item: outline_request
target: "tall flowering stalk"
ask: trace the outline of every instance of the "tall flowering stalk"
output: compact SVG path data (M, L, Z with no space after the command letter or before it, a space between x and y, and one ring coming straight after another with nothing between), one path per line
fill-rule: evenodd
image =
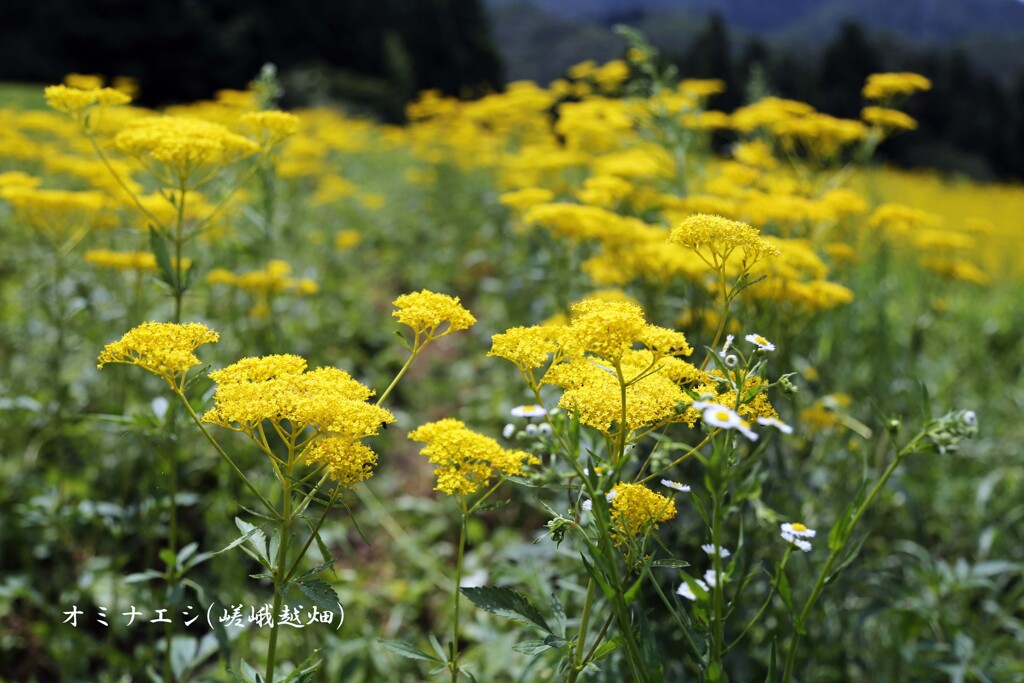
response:
M296 577L298 569L330 513L344 493L372 476L378 455L363 442L396 418L380 404L425 345L454 329L464 329L476 321L454 298L425 291L397 299L396 317L416 329L414 352L395 380L375 403L369 401L375 392L337 368L308 369L305 359L287 354L242 359L209 375L216 385L212 407L201 416L193 408L187 394L195 378L189 378L189 371L200 363L194 352L200 346L218 341L219 335L200 323L145 323L105 347L99 358L99 367L114 363L134 364L162 378L205 438L260 503L268 521L256 527L239 521L243 534L224 550L248 543L247 551L264 566L274 585L273 616L264 680L274 683L277 661L279 618L289 588L295 587L329 610L336 606L336 594L316 574L334 565L331 557L315 570ZM209 429L209 424L245 435L266 459L278 484L278 502L263 493ZM293 530L312 502L320 502L325 509L303 538ZM273 525L273 536L268 546L253 542L258 530Z

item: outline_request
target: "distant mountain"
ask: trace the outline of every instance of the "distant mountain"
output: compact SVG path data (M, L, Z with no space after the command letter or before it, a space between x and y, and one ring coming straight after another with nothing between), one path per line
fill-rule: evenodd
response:
M622 53L622 43L609 29L615 23L626 23L646 31L657 46L669 48L687 41L704 26L707 16L716 12L725 19L736 38L759 37L774 45L812 49L832 39L845 21L854 20L875 35L884 35L916 46L935 45L963 48L981 67L1005 77L1024 67L1024 2L1017 0L486 0L495 36L512 77L529 77L544 81L557 76L577 58L605 59Z
M1024 42L1024 4L1018 0L525 0L530 4L550 14L570 19L602 23L650 13L676 14L684 13L701 15L716 12L722 15L730 25L756 33L799 32L833 28L843 21L852 19L871 29L890 31L905 38L929 40L952 40L966 38L975 33L1018 33ZM507 4L510 0L488 0L489 6Z

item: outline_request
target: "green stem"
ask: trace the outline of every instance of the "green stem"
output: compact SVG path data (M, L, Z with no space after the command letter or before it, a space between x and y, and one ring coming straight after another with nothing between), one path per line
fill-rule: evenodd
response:
M466 540L467 522L467 515L465 511L465 501L462 502L460 533L453 604L453 634L450 671L452 683L456 683L459 671L459 611L461 592L461 583Z
M276 515L278 511L273 505L250 481L205 427L200 419L191 406L181 390L175 387L174 391L186 408L190 416L197 425L207 439L219 454L229 465L232 469L241 479L250 490L260 501L268 511Z
M575 652L570 654L570 659L576 659L571 665L569 670L568 683L575 683L583 667L584 658L583 653L584 644L589 622L592 606L596 592L596 585L592 576L589 580L584 604L580 622L579 632L574 649Z
M725 654L738 644L739 644L752 627L757 623L771 602L775 594L779 580L792 553L793 546L789 545L776 571L774 582L771 585L768 595L761 607L755 615L747 624L736 638L724 650Z
M710 655L709 667L714 664L721 670L724 642L724 620L723 616L724 606L724 582L721 569L722 559L720 550L722 546L721 535L721 495L717 491L712 493L714 500L712 519L712 542L716 552L712 555L715 584L712 589L713 611L712 645Z
M882 489L905 457L915 449L920 439L920 435L897 454L851 519L843 535L842 541L830 554L818 577L810 595L801 612L794 622L794 632L787 655L782 682L786 683L790 681L794 669L797 648L801 637L805 630L806 622L810 612L820 595L835 564L844 553L848 541L857 525Z
M422 347L417 345L413 349L411 355L390 384L380 396L375 405L379 406L384 402L407 371L418 354Z
M279 617L282 608L285 589L287 584L286 571L288 548L290 540L291 512L291 491L290 480L282 481L283 493L281 516L278 528L279 538L278 554L273 570L275 586L275 592L271 614L272 622L265 677L266 683L274 683L274 670L279 629ZM294 458L289 457L288 473L290 476Z

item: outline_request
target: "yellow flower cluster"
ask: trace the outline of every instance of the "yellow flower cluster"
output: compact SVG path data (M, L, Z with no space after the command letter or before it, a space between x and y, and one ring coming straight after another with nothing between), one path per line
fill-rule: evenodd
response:
M93 227L114 227L113 215L107 212L108 199L98 191L78 191L34 189L22 186L9 188L0 195L14 206L17 218L39 232L42 237L59 247L72 246Z
M44 92L47 103L52 108L77 120L91 107L126 104L131 101L131 97L123 92L110 88L91 87L82 89L65 85L48 86Z
M435 467L437 482L435 489L451 496L467 496L489 485L493 478L520 475L525 466L540 463L536 457L523 451L503 449L495 440L470 430L459 420L448 418L422 425L409 434L410 439L427 444L421 451Z
M677 509L672 499L653 492L642 484L621 483L615 486L609 494L611 515L617 531L616 538L618 544L622 543L626 537L637 537L649 534L656 529L659 523L671 521L677 514Z
M560 387L563 391L558 406L578 414L581 422L607 434L633 433L642 428L678 419L678 405L690 402L682 386L705 380L706 375L678 356L689 356L693 350L682 332L648 324L640 306L627 301L611 301L593 298L572 305L570 324L512 328L494 336L489 355L504 358L517 366L532 389L537 390L544 384ZM549 363L550 367L539 381L534 371ZM623 426L623 391L625 395L625 422Z
M191 189L209 180L213 171L235 162L258 151L259 145L246 137L233 133L225 126L200 119L172 116L159 116L142 119L131 123L115 137L114 143L122 153L140 159L145 165L154 162L164 165L171 177L163 177L167 185L174 187L184 184Z
M204 344L218 342L219 334L200 323L187 323L183 324L154 322L147 322L122 335L120 340L107 344L98 359L98 368L111 363L123 363L137 365L165 379L173 389L182 390L185 377L189 369L201 363L194 353L195 349Z
M910 95L917 92L930 90L932 86L931 81L925 77L918 74L906 72L892 72L871 74L862 90L863 97L868 100L883 101L898 96Z
M257 132L265 147L275 145L284 139L293 135L298 131L300 123L299 117L290 113L279 111L260 111L246 113L241 116L240 120L243 125Z
M700 253L707 254L715 265L724 264L737 249L742 253L741 262L749 266L764 258L781 254L779 248L759 236L759 231L747 224L717 216L705 214L697 214L685 220L670 233L669 242L688 247Z
M157 267L156 259L152 252L130 251L124 252L105 249L88 250L83 256L83 261L98 267L123 271L155 271ZM192 259L182 258L182 268L187 269L191 267Z
M236 274L221 268L213 269L208 273L206 281L211 284L221 284L237 288L255 295L256 301L249 314L256 318L267 318L271 314L270 301L273 295L286 291L301 295L311 295L320 291L316 281L306 278L297 279L289 277L292 268L286 261L276 259L269 261L265 269Z
M884 136L898 131L913 130L917 128L917 121L906 113L893 109L875 106L870 106L862 109L861 116L864 121L881 130Z
M393 303L396 309L392 314L400 323L413 329L415 336L414 349L453 332L467 329L476 323L475 317L461 305L459 298L423 290L399 296Z
M292 355L273 355L256 358L245 358L209 375L217 384L214 394L214 407L202 417L203 421L244 433L254 440L266 452L271 452L262 424L269 421L293 448L306 430L313 431L300 455L311 464L325 466L332 477L343 485L350 486L369 477L377 456L360 440L378 434L382 427L394 421L394 416L388 411L366 401L374 393L341 369L319 368L308 372L305 359Z

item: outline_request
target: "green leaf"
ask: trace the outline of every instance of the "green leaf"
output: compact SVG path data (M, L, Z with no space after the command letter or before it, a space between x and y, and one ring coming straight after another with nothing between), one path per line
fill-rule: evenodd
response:
M542 640L527 640L513 645L511 649L524 655L533 656L553 648Z
M297 578L299 582L314 576L327 569L333 567L334 563L333 559L307 571Z
M581 558L585 568L589 575L598 585L601 589L603 593L608 600L614 600L615 596L615 592L585 557L581 553Z
M551 597L552 614L555 620L556 631L556 635L560 635L564 638L566 634L566 615L564 607L562 603L556 594L552 592Z
M793 614L794 610L792 591L785 572L780 572L776 586L779 594L790 613Z
M850 546L845 557L837 565L826 578L824 583L827 585L833 582L843 570L847 567L856 559L869 535L868 533L864 533Z
M622 645L622 638L621 634L617 634L603 643L597 648L591 661L599 661L609 656Z
M483 587L460 587L461 593L477 606L484 610L513 620L526 625L533 625L549 633L553 633L539 611L524 595L513 589L505 587L487 586Z
M406 658L429 661L441 664L445 662L422 651L411 644L404 641L378 639L378 643L393 653Z
M661 660L657 644L658 640L654 633L652 626L643 611L637 610L637 627L641 656L646 676L646 680L659 681L664 679L664 667Z
M773 637L770 653L768 672L764 683L774 683L778 680L777 663L777 641Z
M662 559L658 560L654 560L651 564L652 567L684 568L691 566L688 562L676 559Z
M428 639L431 645L438 656L442 661L447 661L448 656L445 652L443 647L437 638L433 633L428 633Z
M215 555L221 554L240 545L250 539L256 537L254 543L265 561L266 536L261 532L267 523L258 526L254 526L237 517L235 519L236 526L244 533L242 535L220 550L213 553Z
M166 244L164 238L153 226L149 226L149 240L151 250L156 260L160 273L160 279L168 285L175 289L177 288L175 275L170 261Z
M300 590L322 608L333 611L333 608L338 606L340 602L337 594L331 586L322 580L317 579L310 581L297 581L296 584Z
M322 659L318 659L320 650L316 649L282 682L285 683L307 683L312 680L313 675L318 670L322 663Z
M625 593L623 598L627 605L631 604L636 601L642 587L643 575L641 575Z

